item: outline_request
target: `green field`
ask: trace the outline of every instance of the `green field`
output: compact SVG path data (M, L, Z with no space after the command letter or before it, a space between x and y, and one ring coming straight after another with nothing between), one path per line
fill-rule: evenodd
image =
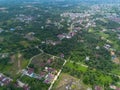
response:
M79 64L76 64L69 62L65 65L68 67L72 69L78 70L79 71L86 72L87 68L88 67L85 67Z

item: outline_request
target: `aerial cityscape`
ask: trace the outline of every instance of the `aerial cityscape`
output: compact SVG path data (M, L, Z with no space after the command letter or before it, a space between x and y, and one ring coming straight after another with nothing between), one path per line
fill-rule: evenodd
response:
M120 0L0 0L0 90L120 90Z

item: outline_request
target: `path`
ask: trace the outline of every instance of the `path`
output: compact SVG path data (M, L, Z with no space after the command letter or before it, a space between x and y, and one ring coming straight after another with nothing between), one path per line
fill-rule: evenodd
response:
M18 69L19 69L17 73L18 75L21 71L21 58L22 56L19 52L18 55Z
M28 69L28 67L32 61L34 57L35 59L35 57L40 55L44 53L40 53L40 54L33 56L30 60L27 66Z
M58 78L61 73L62 70L67 61L65 59L65 61L62 66L62 67L57 74L51 84L49 88L47 89L50 90L51 90L55 82Z

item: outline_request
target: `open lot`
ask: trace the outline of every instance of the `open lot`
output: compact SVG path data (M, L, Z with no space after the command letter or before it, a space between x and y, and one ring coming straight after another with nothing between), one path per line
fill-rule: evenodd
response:
M54 90L67 90L67 88L73 90L87 90L87 88L90 88L88 86L84 85L80 79L74 77L67 74L62 73L55 85L53 89Z
M10 60L7 65L0 65L0 70L3 74L4 73L9 76L13 78L14 78L18 75L20 74L21 70L25 68L27 65L29 61L30 60L25 60L22 55L23 54L18 53L13 55L12 55Z
M87 67L83 66L79 63L74 64L74 63L69 62L65 65L68 67L72 69L78 70L79 71L86 72L87 71Z

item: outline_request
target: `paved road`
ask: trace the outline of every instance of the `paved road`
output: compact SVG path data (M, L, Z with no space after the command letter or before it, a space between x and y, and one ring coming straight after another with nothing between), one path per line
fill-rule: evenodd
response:
M65 59L65 61L62 66L62 67L57 74L51 84L49 88L47 89L50 90L51 90L55 82L58 78L61 73L62 70L67 61Z

